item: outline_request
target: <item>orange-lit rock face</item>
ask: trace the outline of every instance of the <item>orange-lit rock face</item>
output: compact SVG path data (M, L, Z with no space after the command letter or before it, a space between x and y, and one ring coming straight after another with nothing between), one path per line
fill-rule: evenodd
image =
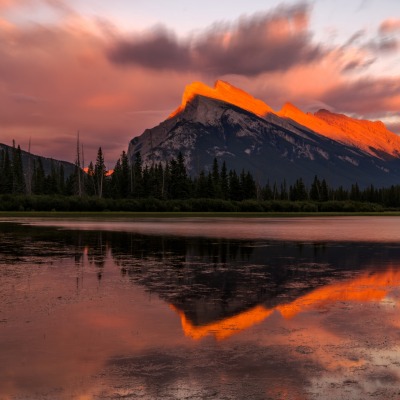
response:
M262 101L235 87L223 81L217 81L215 84L214 89L200 82L195 82L187 86L183 95L182 103L179 108L168 117L171 118L175 116L185 109L187 103L191 101L195 96L199 95L215 99L226 102L239 107L260 116L264 116L268 113L273 111L269 106Z
M288 118L314 131L323 135L331 138L335 140L339 140L342 135L340 131L336 128L323 120L310 113L305 113L290 103L286 103L283 107L277 114L280 118Z
M191 323L186 317L183 312L172 306L170 307L179 314L181 320L182 328L186 336L196 340L201 339L209 335L213 336L218 340L223 340L228 338L233 335L260 323L267 318L274 312L279 312L285 319L292 318L302 312L328 306L336 302L358 302L381 301L388 295L393 288L400 286L400 271L387 270L389 271L372 274L365 274L355 279L326 286L315 290L301 297L290 303L268 309L262 305L258 305L251 309L232 317L227 318L213 323L198 326Z
M305 113L289 103L288 103L276 114L283 118L289 118L302 125L324 136L348 145L357 147L367 153L379 157L379 152L384 152L396 157L400 156L400 138L395 134L387 130L384 124L380 121L374 122L363 120L354 119L340 114L335 114L325 110L321 110L314 114L309 113Z
M380 121L371 121L354 119L341 114L335 114L325 110L321 110L314 114L318 119L325 122L336 129L338 139L346 143L355 145L367 152L374 154L374 150L383 151L396 157L400 157L400 138L395 134L386 129L385 125Z
M200 82L195 82L187 86L183 95L182 103L174 112L170 114L169 118L174 117L184 110L188 102L198 95L219 100L236 106L262 117L270 113L274 114L282 118L290 119L305 127L321 135L350 146L354 146L371 155L381 157L381 151L395 157L400 157L400 138L395 134L386 129L385 125L381 121L374 122L363 120L354 119L340 114L335 114L325 110L321 110L314 114L310 113L305 113L291 104L287 102L280 111L276 112L264 102L233 86L223 81L216 81L214 88L208 86Z

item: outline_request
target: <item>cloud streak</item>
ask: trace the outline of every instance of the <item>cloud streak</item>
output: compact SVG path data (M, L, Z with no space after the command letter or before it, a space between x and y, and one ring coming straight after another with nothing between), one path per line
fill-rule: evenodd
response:
M295 65L312 63L324 56L326 50L312 42L312 35L308 29L310 8L307 4L301 3L293 6L280 7L272 12L266 14L243 18L233 24L217 24L200 34L195 35L180 41L173 33L162 27L157 28L143 35L137 35L129 39L124 38L115 40L108 53L109 60L118 65L138 66L160 70L175 70L193 72L200 72L215 76L230 74L256 75L267 71L286 70Z
M338 110L354 113L363 114L396 111L400 110L400 80L396 77L394 78L366 78L351 82L344 82L329 90L322 96L322 100L328 104L330 104Z

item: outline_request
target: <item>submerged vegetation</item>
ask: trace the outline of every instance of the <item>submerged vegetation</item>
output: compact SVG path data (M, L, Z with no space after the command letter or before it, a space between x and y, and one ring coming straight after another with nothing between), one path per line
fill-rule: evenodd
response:
M91 162L85 173L81 168L79 158L74 173L65 179L62 167L52 166L50 173L46 174L40 160L35 160L28 170L23 168L20 148L14 146L10 155L5 149L0 154L0 211L117 211L202 212L207 211L228 212L375 212L400 209L400 185L387 188L376 188L372 186L361 189L354 183L349 190L343 187L333 188L326 181L315 176L314 181L308 187L300 177L291 185L276 182L259 185L250 172L243 171L228 170L225 162L220 166L216 158L210 171L201 171L198 176L192 177L188 174L182 154L166 163L143 166L140 153L137 153L135 163L129 164L127 154L123 152L111 175L107 176L102 149L99 149L95 165Z

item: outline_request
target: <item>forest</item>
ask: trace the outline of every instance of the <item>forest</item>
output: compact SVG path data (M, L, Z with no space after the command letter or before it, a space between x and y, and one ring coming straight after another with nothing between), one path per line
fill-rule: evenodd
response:
M78 157L74 173L65 178L62 165L58 167L53 163L50 172L46 174L40 159L33 159L28 168L23 166L20 146L14 146L11 151L4 150L0 152L0 211L195 211L286 212L342 212L400 210L400 185L387 188L377 188L370 186L361 190L356 182L349 188L340 187L334 188L322 178L316 177L308 187L300 176L293 184L269 182L265 185L259 185L250 172L230 170L224 161L221 166L216 158L210 171L201 171L197 177L191 177L186 168L182 154L164 164L158 163L149 167L143 165L140 153L136 154L135 161L130 165L126 152L122 153L115 166L112 175L107 173L102 148L98 150L96 161L83 170Z

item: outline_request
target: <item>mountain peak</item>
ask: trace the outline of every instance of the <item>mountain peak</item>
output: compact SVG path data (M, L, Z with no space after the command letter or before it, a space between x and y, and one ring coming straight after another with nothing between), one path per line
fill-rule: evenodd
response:
M183 96L181 105L167 118L170 119L180 114L193 99L198 96L216 100L230 104L263 118L270 114L293 122L323 136L349 146L355 147L366 153L379 158L394 157L398 158L400 154L400 137L386 129L385 125L379 121L375 122L353 118L342 114L337 114L326 109L321 109L315 113L305 113L289 102L284 105L280 111L276 112L264 102L225 81L217 80L212 88L201 82L194 82L186 86ZM210 111L211 107L206 109Z
M319 109L314 115L318 116L319 115L325 115L323 114L328 115L333 113L326 109Z
M299 113L303 114L303 112L298 108L291 103L290 102L286 102L281 109L278 114L281 116L286 116L290 118L292 114L299 114Z
M202 96L218 100L231 104L253 113L259 116L264 116L268 113L273 112L272 108L262 101L255 98L246 92L234 86L227 82L218 79L215 83L213 88L208 86L201 82L194 82L186 86L182 99L182 103L174 112L170 114L169 119L177 115L185 109L187 103L197 96Z
M335 139L359 148L368 153L377 155L379 158L381 153L385 153L398 158L400 154L400 137L387 129L383 122L379 121L372 121L352 118L343 114L337 114L323 109L318 111L314 114L318 119L323 121L330 126L332 130L335 129L337 133Z

